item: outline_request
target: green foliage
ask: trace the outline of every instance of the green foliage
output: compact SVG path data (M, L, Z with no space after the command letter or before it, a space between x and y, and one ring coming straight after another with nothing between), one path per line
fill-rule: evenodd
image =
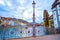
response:
M2 23L1 19L0 21L0 25Z

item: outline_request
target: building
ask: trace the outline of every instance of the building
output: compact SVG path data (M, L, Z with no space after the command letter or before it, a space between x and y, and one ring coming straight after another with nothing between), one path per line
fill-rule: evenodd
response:
M53 14L54 26L56 29L60 27L60 0L55 0L55 1L52 5Z
M0 31L1 35L0 33L0 38L18 38L31 37L33 36L33 24L28 22L21 19L11 18L5 17L1 17L1 24L0 29L1 27ZM35 24L35 36L40 36L45 35L45 31L44 26L43 26L39 24Z
M53 16L54 24L55 29L60 29L60 0L55 0L55 1L52 5ZM59 32L59 31L58 30L58 32Z
M33 6L33 24L30 23L24 20L20 19L13 18L1 17L1 24L0 22L1 27L5 28L4 29L3 32L4 30L3 36L4 40L6 38L22 38L27 37L40 36L45 35L45 31L44 27L38 24L35 24L35 1L33 0L33 4L32 2ZM1 35L1 34L0 33L0 35Z
M0 21L1 19L0 27L0 31L1 35L0 33L0 39L1 37L4 38L19 38L23 37L22 34L24 34L19 32L26 27L30 27L29 23L28 22L21 19L11 18L5 17L1 17ZM20 36L19 37L19 35L20 35Z
M45 29L43 25L41 24L35 23L35 36L41 36L45 35ZM31 24L32 26L34 25L32 24Z
M35 36L41 36L45 35L45 30L44 26L36 26L35 28L36 32L35 30Z

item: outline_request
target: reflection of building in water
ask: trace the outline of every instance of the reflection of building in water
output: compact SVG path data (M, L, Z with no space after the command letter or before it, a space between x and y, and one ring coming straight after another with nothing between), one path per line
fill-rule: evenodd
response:
M29 37L33 36L33 24L25 21L21 19L12 18L2 17L1 18L1 22L0 29L1 27L0 32L0 34L1 32L0 37L4 38L2 37L9 38L18 38ZM35 36L37 36L45 35L45 30L43 26L39 24L35 24L36 28L35 26L35 33L36 31ZM4 26L4 27L3 28L3 26ZM3 29L4 28L6 29ZM4 30L5 30L5 31L4 32ZM4 35L3 36L3 34L4 34Z

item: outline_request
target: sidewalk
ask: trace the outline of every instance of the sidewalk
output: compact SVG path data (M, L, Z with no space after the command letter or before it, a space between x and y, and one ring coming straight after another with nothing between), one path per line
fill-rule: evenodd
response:
M14 39L7 39L10 40L60 40L60 34L56 35L49 35L37 37L34 37L24 38L18 39L20 38Z

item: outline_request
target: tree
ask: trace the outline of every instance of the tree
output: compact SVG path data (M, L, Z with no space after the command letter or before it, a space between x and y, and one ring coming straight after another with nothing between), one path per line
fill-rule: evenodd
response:
M1 25L2 21L0 18L0 23Z
M49 26L49 15L47 11L48 10L44 10L44 15L43 13L44 21L44 25L45 27Z
M48 10L44 10L44 15L43 13L44 21L44 26L46 30L46 34L49 34L49 15L47 11Z

